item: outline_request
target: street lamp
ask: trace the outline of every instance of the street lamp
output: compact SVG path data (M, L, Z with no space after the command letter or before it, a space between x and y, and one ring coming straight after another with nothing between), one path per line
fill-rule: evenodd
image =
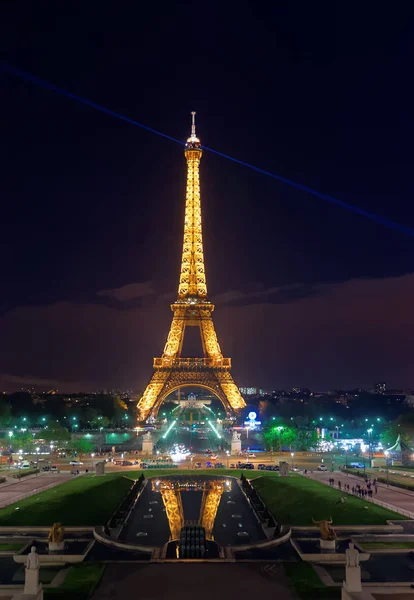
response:
M368 435L369 447L369 454L368 459L369 457L369 462L370 468L372 465L372 454L371 450L372 436L373 429L371 428L367 430Z
M390 451L386 450L384 452L386 460L386 466L387 484L387 488L389 485L389 465L388 458L389 452Z
M291 467L293 471L293 460L294 454L295 453L291 452L292 462L292 464Z

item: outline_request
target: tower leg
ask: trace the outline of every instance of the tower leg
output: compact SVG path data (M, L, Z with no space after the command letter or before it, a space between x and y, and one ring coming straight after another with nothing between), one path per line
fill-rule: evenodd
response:
M224 406L225 410L228 412L236 411L244 407L245 403L229 371L225 369L208 369L192 370L176 369L162 369L155 371L150 382L138 404L139 416L139 420L146 420L151 413L155 418L163 401L171 392L180 387L187 386L198 386L207 389L217 396Z

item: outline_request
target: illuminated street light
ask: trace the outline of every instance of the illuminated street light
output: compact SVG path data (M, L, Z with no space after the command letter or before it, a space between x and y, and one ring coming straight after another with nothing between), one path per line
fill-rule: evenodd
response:
M291 452L292 462L292 464L291 467L293 471L293 464L294 452Z
M369 443L369 454L370 468L372 465L371 466L372 457L372 451L371 447L372 439L372 435L373 429L371 428L367 430Z
M387 482L387 488L389 484L389 465L388 458L389 452L390 451L386 450L384 452L386 459L386 464Z

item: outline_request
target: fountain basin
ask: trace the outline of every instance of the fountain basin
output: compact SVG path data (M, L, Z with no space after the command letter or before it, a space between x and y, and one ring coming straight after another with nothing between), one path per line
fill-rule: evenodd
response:
M41 540L33 540L29 543L18 553L13 555L13 559L16 563L25 564L32 545L36 546L37 551L41 565L47 564L52 565L73 564L83 562L94 544L94 540L66 540L64 550L49 552L49 542Z

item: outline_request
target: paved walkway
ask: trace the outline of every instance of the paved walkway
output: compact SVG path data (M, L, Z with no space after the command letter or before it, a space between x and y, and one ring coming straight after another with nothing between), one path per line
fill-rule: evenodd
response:
M387 484L378 484L378 492L373 498L389 504L393 506L397 509L399 508L403 510L414 512L414 493L408 490L404 490L391 486L387 487ZM335 481L335 486L338 490L338 480L343 484L348 484L352 487L358 483L362 486L364 482L363 478L356 476L340 472L321 472L315 471L311 473L308 472L307 476L313 479L326 482L332 477Z
M6 482L0 485L0 507L4 507L18 501L23 498L40 492L49 487L54 487L74 477L67 473L44 473L46 474L31 475L19 480L8 478Z
M211 563L193 564L183 563L167 564L163 563L157 564L152 563L147 565L137 564L113 564L107 566L102 580L91 600L114 600L132 598L142 598L154 600L165 600L165 598L184 600L210 600L214 598L224 598L228 600L239 600L243 598L276 598L280 600L294 600L295 596L289 588L287 580L281 567L274 567L271 577L264 574L260 565L244 563Z

